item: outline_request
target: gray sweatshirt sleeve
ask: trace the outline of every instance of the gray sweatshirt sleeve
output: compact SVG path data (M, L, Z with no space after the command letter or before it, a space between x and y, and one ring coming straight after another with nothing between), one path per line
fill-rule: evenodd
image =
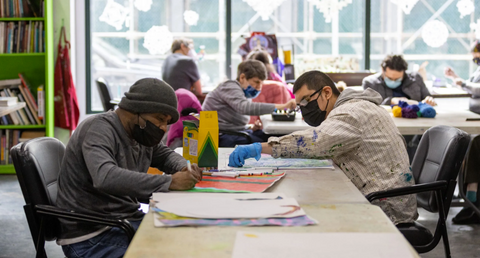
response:
M474 96L480 96L480 83L470 82L471 81L467 81L462 84L462 88L466 91Z
M133 171L119 167L115 159L115 150L118 140L111 134L106 133L101 130L97 130L94 125L89 131L89 137L85 137L81 145L83 156L92 180L93 186L97 189L112 195L121 196L131 196L139 198L148 198L154 192L168 191L172 178L168 175L153 175L137 171Z
M225 87L219 92L222 99L228 103L234 110L240 114L245 115L253 115L257 116L270 113L275 110L275 104L267 103L257 103L249 101L245 96L241 88L236 84L232 83Z
M180 155L174 151L162 144L157 145L159 146L154 147L153 151L152 162L151 166L157 168L165 173L172 174L181 170L188 165L187 164L186 160Z
M370 78L368 77L367 77L363 79L362 84L364 90L367 90L365 89L370 88L374 90L379 93L382 97L383 101L382 101L381 105L390 105L392 97L388 97L384 94L378 89L378 85L375 85L368 80Z

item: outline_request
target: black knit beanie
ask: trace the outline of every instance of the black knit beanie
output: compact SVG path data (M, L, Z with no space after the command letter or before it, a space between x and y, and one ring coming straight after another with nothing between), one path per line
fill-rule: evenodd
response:
M165 82L154 78L145 78L137 81L130 87L129 92L125 92L125 97L123 97L118 105L121 108L130 112L138 114L147 113L159 113L172 116L169 124L175 123L179 118L179 114L177 110L177 97L172 87Z

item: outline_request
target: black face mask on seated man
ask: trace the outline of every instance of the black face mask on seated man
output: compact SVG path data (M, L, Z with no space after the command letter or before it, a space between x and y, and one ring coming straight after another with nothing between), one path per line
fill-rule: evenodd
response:
M325 119L326 118L328 103L329 105L329 100L327 100L327 104L325 108L325 110L321 110L318 104L318 99L321 95L321 90L318 91L320 91L320 95L314 100L309 101L305 106L300 106L301 111L305 122L309 125L315 127L319 126Z
M162 139L165 133L165 132L154 124L147 120L143 118L142 119L146 121L146 125L142 128L138 123L134 125L133 134L133 136L134 140L143 145L147 147L152 147L158 145ZM140 117L140 115L138 115L138 120Z

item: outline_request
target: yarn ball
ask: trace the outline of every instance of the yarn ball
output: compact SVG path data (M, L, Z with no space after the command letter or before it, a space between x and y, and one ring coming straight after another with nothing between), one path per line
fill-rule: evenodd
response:
M402 117L402 108L398 106L393 106L392 111L394 117Z
M420 110L421 116L427 118L434 118L436 115L436 110L430 105L426 103L419 103L418 105Z
M404 101L399 101L398 104L399 107L404 108L408 106L408 103Z
M417 112L418 111L414 111L411 109L403 108L402 111L402 117L407 118L416 118L418 117Z
M417 112L421 109L417 106L419 105L408 105L408 103L400 100L398 106L402 108L402 117L407 118L416 118L418 117Z

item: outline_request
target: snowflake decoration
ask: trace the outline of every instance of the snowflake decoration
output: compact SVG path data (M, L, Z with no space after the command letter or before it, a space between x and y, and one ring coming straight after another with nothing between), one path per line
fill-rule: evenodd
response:
M340 11L344 7L352 3L352 0L308 0L311 4L315 5L319 12L323 13L324 18L326 23L330 23L332 18L333 14Z
M152 0L135 0L134 5L138 10L145 12L149 11L151 8L152 2L153 4Z
M457 2L457 8L460 13L460 18L462 18L465 16L469 15L474 12L475 8L474 2L471 0L459 0L461 1Z
M444 23L437 20L427 22L423 27L422 32L422 37L424 41L428 46L436 48L441 46L447 41L449 34L448 28L447 27Z
M108 24L116 28L116 30L121 30L123 24L127 18L129 12L128 8L127 8L122 5L117 3L113 0L108 0L108 1L102 14L99 18L99 20Z
M399 7L404 11L404 13L408 15L419 0L391 0L391 2L395 4Z
M165 54L170 48L173 41L173 34L169 30L167 26L153 26L145 33L143 46L149 50L150 55L161 54Z
M472 23L470 24L470 28L475 31L475 37L476 39L480 39L480 18L479 20L478 18L476 23Z
M183 15L186 23L191 26L196 26L199 19L199 14L197 12L190 10L186 10Z
M250 6L261 16L262 20L268 20L270 15L272 14L274 10L278 8L285 0L242 0L245 2Z

